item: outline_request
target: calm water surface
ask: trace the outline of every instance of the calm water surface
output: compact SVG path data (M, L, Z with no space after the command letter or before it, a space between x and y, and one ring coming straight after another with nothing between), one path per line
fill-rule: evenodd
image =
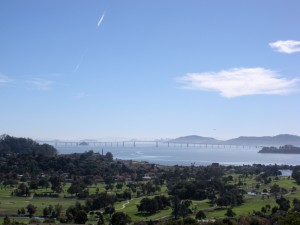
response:
M143 161L165 165L191 165L191 163L195 163L195 165L208 165L215 162L225 165L271 164L281 164L296 165L300 164L300 154L264 154L256 153L261 149L254 147L241 147L214 146L206 147L192 146L188 147L172 146L164 146L156 147L152 145L143 145L135 147L129 146L121 147L123 146L56 146L60 154L76 153L80 153L91 150L101 153L103 148L104 155L107 152L111 152L114 156L114 158L130 160Z

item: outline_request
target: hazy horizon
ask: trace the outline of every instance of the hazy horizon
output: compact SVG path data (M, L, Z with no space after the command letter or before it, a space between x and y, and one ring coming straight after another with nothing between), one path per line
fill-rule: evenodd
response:
M283 134L271 135L259 136L251 135L249 136L241 135L233 137L225 138L214 137L202 135L192 134L188 134L190 135L184 135L173 137L102 137L88 138L90 137L82 138L73 138L75 137L66 138L52 137L54 138L44 137L34 137L20 136L26 138L30 138L39 141L75 141L73 142L80 141L91 141L108 142L113 141L111 142L126 141L163 141L170 140L178 138L183 138L191 136L194 136L206 138L213 138L220 141L225 141L241 137L272 137L280 135L294 135L292 134ZM300 137L299 135L295 135L299 137ZM11 134L6 134L9 135Z

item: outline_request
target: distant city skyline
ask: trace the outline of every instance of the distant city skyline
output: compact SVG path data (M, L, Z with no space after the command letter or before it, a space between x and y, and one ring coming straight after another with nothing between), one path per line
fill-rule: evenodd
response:
M300 135L300 32L298 28L300 19L300 4L298 0L284 1L270 0L262 1L256 0L244 2L236 0L223 1L211 0L198 1L158 0L149 1L67 0L63 1L11 0L0 2L0 104L0 134L37 139L54 139L69 140L119 138L138 138L142 139L171 138L190 135L212 137L224 140L241 136L274 136L280 134Z

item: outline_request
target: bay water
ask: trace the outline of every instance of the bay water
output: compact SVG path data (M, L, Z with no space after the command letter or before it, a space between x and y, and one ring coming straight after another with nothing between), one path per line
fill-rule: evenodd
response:
M169 146L163 145L158 147L151 144L141 144L134 146L124 146L120 145L116 146L112 145L104 146L54 146L58 149L59 154L82 153L91 150L101 153L111 152L115 159L119 159L139 161L144 161L164 165L189 165L193 164L198 165L209 165L213 163L218 163L224 165L247 165L258 164L299 165L300 163L300 154L267 154L257 153L260 149L259 147L227 146L193 146L179 145Z

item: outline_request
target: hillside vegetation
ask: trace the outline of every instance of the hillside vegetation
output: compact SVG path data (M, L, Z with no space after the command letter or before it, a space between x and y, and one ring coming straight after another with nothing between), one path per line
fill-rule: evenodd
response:
M13 145L4 145L0 154L0 213L4 225L16 225L20 223L36 223L35 215L47 223L104 224L110 224L114 225L134 223L161 224L193 224L197 225L204 224L278 224L282 225L292 224L298 219L300 208L300 195L299 191L300 177L300 167L284 165L265 165L223 166L216 163L209 166L165 166L128 160L114 160L112 153L108 152L104 155L92 151L67 155L43 154L32 149L21 150L21 143L28 147L37 145L31 140L14 138L9 137L5 143L19 143L19 150L15 153ZM282 177L280 172L284 169L292 171L292 177Z

